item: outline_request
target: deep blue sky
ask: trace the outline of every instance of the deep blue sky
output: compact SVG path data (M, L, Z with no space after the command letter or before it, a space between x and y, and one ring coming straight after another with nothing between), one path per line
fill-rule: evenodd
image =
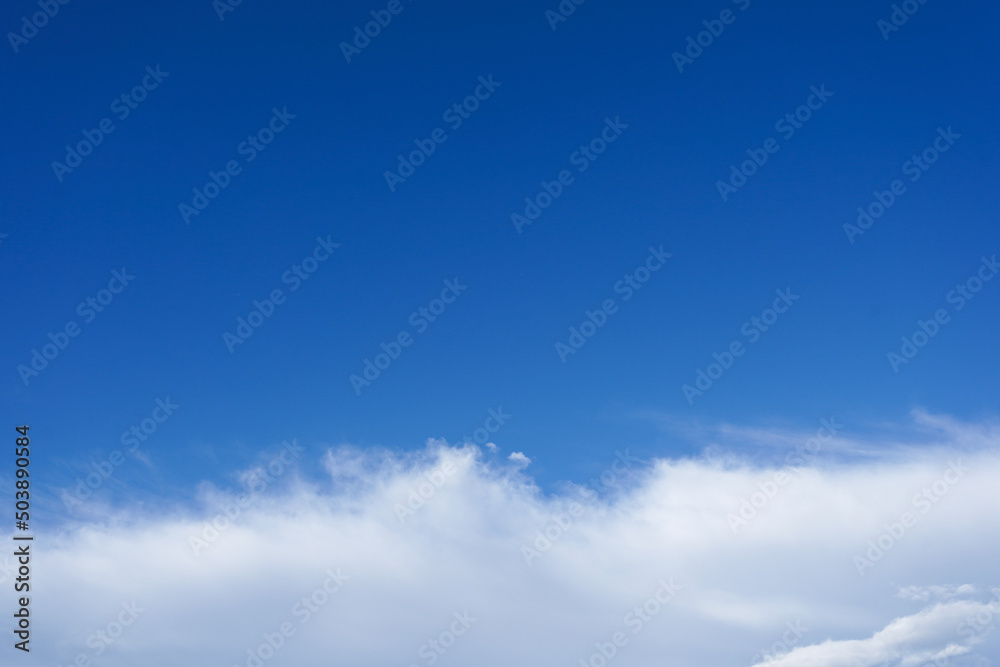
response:
M17 52L3 44L2 224L4 424L28 422L47 455L35 462L54 493L120 444L118 436L168 397L181 406L144 447L156 467L156 488L188 489L196 479L220 480L281 439L296 437L315 455L331 443L418 449L426 438L470 435L499 405L513 417L494 438L503 453L525 451L539 480L580 479L607 466L618 447L649 456L686 454L693 447L643 414L707 422L782 423L811 428L831 414L857 428L905 417L914 406L971 418L995 414L999 280L957 313L945 295L1000 249L996 231L998 163L996 6L930 0L886 42L875 23L890 16L890 3L732 3L586 2L553 32L544 15L557 2L412 2L348 65L338 47L385 2L244 2L220 21L209 1L104 6L71 1ZM802 298L691 406L680 389L741 335L742 324L771 305L778 287ZM404 329L415 342L359 397L347 378ZM563 169L573 169L574 183L521 235L509 217ZM885 356L940 307L953 318L897 375ZM620 308L586 345L563 365L553 347L608 297ZM289 299L232 355L221 337L276 287ZM243 170L205 211L185 225L177 206L234 158ZM897 177L908 189L872 228L849 244L842 227ZM382 173L440 126L449 136L414 174L390 193ZM782 148L725 203L715 183L772 136ZM670 56L728 6L736 20L681 74ZM72 319L82 332L27 387L16 370ZM51 164L108 116L117 128L60 183ZM614 284L660 246L674 255L629 302L614 293ZM342 245L299 290L289 293L281 275L312 252L320 235ZM570 163L570 154L599 134L608 116L629 127L583 174ZM136 279L89 325L75 310L124 266ZM236 147L268 122L276 106L297 116L253 162L246 163ZM469 288L422 334L407 319L455 277ZM914 184L900 169L948 126L962 137ZM822 84L835 94L787 141L773 126ZM441 114L490 75L502 85L455 131ZM123 121L110 106L157 65L170 75ZM18 0L0 11L5 35L38 6Z

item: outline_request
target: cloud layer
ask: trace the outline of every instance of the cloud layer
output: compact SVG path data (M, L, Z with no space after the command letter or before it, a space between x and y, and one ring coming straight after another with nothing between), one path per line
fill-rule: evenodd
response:
M203 487L198 492L203 509L153 517L130 511L38 538L33 587L34 643L28 664L67 665L78 659L112 667L142 665L482 665L720 665L833 666L917 665L948 658L951 664L991 665L998 645L990 631L1000 610L999 517L996 491L1000 462L994 430L918 415L917 424L932 434L919 445L851 442L830 434L773 432L772 446L799 455L794 464L754 465L727 452L690 459L639 462L624 447L608 453L606 470L593 487L569 485L548 495L531 482L529 454L507 457L432 441L423 453L407 455L333 447L321 462L286 458L245 473L241 494ZM293 467L322 464L327 472L322 482L299 477ZM881 449L885 456L846 456Z

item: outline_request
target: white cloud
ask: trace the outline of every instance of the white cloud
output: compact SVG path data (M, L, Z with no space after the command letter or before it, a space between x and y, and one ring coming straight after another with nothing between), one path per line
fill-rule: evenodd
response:
M106 522L37 537L31 665L69 665L79 653L109 666L244 665L268 637L281 647L261 665L428 665L555 665L576 665L613 650L608 666L750 664L796 621L809 629L776 664L781 666L914 665L949 652L969 658L990 656L992 619L970 635L959 630L968 615L1000 612L986 592L1000 584L995 555L1000 549L1000 515L995 487L1000 475L997 441L988 428L938 420L933 440L882 459L824 462L796 471L741 464L735 456L658 461L644 468L626 451L609 452L601 493L575 485L547 496L525 475L517 458L504 465L488 463L475 447L450 448L433 441L425 453L402 455L338 447L325 456L326 481L307 481L290 472L247 500L204 486L199 493L205 509L153 517L122 509ZM906 513L918 518L861 576L854 560ZM924 514L912 502L958 459L967 470ZM133 601L144 610L109 647L93 632L114 630L123 605ZM766 500L735 534L728 518L759 492ZM657 592L674 583L681 588L667 603ZM191 535L207 542L197 556L190 545ZM788 474L788 482L769 486L777 471ZM347 579L331 593L338 568ZM402 521L397 506L416 505ZM858 443L859 448L874 451L878 443ZM281 635L283 622L295 634Z
M820 644L798 648L775 660L758 664L773 667L866 667L880 665L920 665L929 661L968 654L976 636L959 635L959 630L967 618L973 618L978 614L994 614L989 605L970 601L936 604L917 613L896 619L869 638L861 640L826 641Z
M509 455L508 459L512 462L519 468L524 468L531 464L531 459L521 452L513 452Z

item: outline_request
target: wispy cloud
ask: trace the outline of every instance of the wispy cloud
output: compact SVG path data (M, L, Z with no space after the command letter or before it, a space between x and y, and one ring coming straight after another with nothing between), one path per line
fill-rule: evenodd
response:
M977 640L976 635L960 634L964 621L979 614L995 614L989 604L971 601L956 601L937 604L913 614L895 619L869 638L857 640L826 641L820 644L797 648L778 658L758 665L774 667L863 667L889 665L904 667L968 654Z

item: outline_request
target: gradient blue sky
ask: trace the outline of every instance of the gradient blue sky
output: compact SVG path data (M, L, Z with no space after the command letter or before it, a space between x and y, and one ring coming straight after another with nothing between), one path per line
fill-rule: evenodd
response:
M118 447L120 434L149 415L159 397L181 405L145 447L156 471L138 470L132 483L180 498L197 479L232 484L227 475L279 440L296 437L312 452L341 443L413 450L431 436L455 441L483 424L489 409L502 406L512 419L493 438L503 452L524 451L539 482L584 478L606 467L616 447L645 457L682 455L698 449L675 426L694 423L778 424L808 429L833 414L855 432L905 418L914 406L975 421L995 415L999 283L991 283L957 313L945 295L1000 249L996 229L998 162L996 5L931 0L885 41L875 22L890 18L890 3L728 3L586 2L553 31L543 14L557 2L412 2L349 64L337 47L383 3L243 2L221 22L209 1L107 6L70 2L15 54L5 39L3 61L0 271L3 275L2 384L4 423L28 423L46 451L33 465L53 494ZM789 288L801 298L706 394L689 406L680 388L741 335L742 324L771 305L777 288ZM359 397L347 380L390 339L455 276L469 288ZM342 246L232 355L221 338L300 261L327 235ZM850 244L842 228L934 140L940 126L962 137L869 231ZM629 127L532 225L517 233L509 216L570 164L572 152L599 134L607 116ZM714 185L776 132L774 124L822 84L835 95L726 203ZM189 226L177 211L270 118L274 107L297 117ZM27 386L16 370L59 329L124 266L136 280ZM953 318L914 360L894 374L885 356L940 307ZM579 352L562 364L553 346L610 296L621 308ZM407 181L390 193L382 173L439 126L449 137ZM50 164L107 116L117 127L81 165L59 183ZM671 55L728 6L737 18L680 74ZM633 299L623 303L613 286L660 245L674 256ZM449 130L441 115L489 75L502 84L459 129ZM169 76L123 121L110 104L158 64ZM38 7L19 0L0 11L4 34Z

